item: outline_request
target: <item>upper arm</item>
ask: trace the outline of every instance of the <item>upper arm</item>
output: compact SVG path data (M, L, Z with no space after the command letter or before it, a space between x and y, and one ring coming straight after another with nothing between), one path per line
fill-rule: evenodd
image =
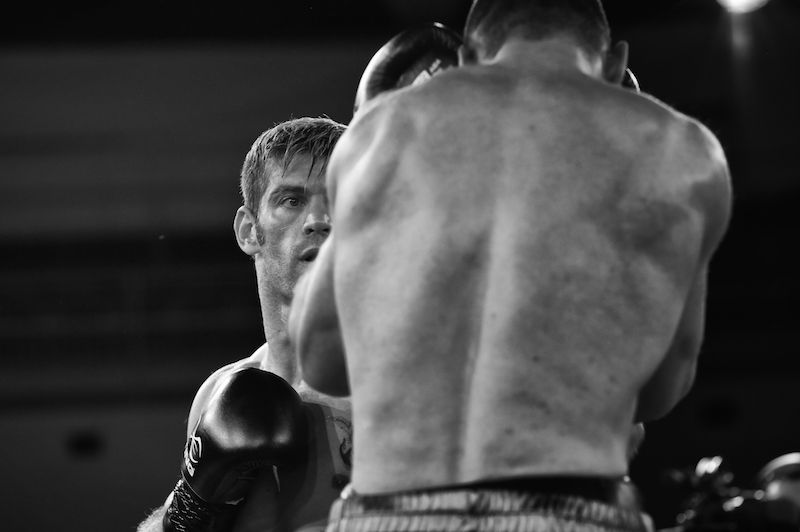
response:
M353 205L370 195L370 187L381 187L382 173L378 170L387 158L393 157L387 140L392 134L395 113L388 99L380 105L372 105L360 111L334 149L327 168L327 187L333 228L315 260L296 285L289 318L289 335L296 352L303 379L317 391L334 396L345 396L350 394L347 372L346 356L338 314L334 275L336 256L337 236L343 224L356 225L364 222L364 217L373 211L366 208L354 209ZM344 222L339 216L346 214L351 218ZM370 175L361 175L367 166L370 170Z
M638 422L650 421L666 414L688 393L694 382L698 357L705 329L705 312L709 265L711 258L723 239L729 223L731 208L731 189L729 171L722 147L714 135L699 123L690 122L691 133L686 137L691 149L695 149L699 169L690 191L690 201L699 212L702 225L702 233L695 274L691 281L680 319L667 353L656 371L640 392L636 418Z
M700 165L704 168L694 190L695 201L704 215L704 236L700 259L701 264L707 265L725 235L730 221L732 205L732 190L729 169L723 149L718 139L702 124L695 122L695 134L700 138L696 141L703 149L701 156L705 164Z
M705 317L705 307L707 268L703 267L696 275L692 282L677 328L667 352L655 372L649 379L639 393L637 408L634 421L637 423L651 421L664 416L688 393L693 384L696 372L697 360L702 342Z
M187 421L187 438L192 434L201 414L214 390L217 382L223 370L218 370L205 380L196 393L191 405Z
M345 396L349 394L349 389L344 348L336 305L333 272L333 261L335 228L322 246L316 259L297 283L290 311L288 326L289 336L297 355L302 377L311 387L323 393L334 396Z

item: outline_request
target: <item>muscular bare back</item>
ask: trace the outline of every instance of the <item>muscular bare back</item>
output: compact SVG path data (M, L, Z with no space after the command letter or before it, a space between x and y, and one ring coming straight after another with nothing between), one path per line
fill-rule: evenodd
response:
M626 444L632 422L662 416L685 394L692 381L703 328L706 266L727 224L729 188L724 158L714 137L698 124L651 99L599 81L573 69L515 70L499 64L452 70L419 87L390 94L358 116L338 145L328 171L335 229L323 259L329 262L354 401L354 488L365 493L448 485L487 479L546 474L623 475L626 471Z

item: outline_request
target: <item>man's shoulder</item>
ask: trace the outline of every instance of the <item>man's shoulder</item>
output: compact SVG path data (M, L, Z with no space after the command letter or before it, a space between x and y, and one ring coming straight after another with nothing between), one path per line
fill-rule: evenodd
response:
M187 427L187 432L191 432L198 419L200 414L207 404L221 380L235 372L245 368L256 368L264 370L266 365L268 350L267 344L264 344L250 356L228 364L214 371L200 386L194 397L190 408Z
M710 128L697 119L681 112L649 96L637 99L645 104L643 114L651 120L655 133L648 138L654 142L647 142L648 135L639 135L636 140L643 143L643 152L639 160L664 170L669 177L670 189L679 191L691 206L702 213L707 235L704 240L706 252L714 249L725 232L730 215L731 187L729 170L722 144ZM651 156L644 155L647 150Z
M718 140L711 130L699 120L676 109L649 94L626 94L627 90L622 92L625 99L623 105L627 106L632 110L634 119L649 123L662 132L664 140L683 150L688 149L694 149L698 155L719 157L723 154Z
M266 370L268 350L267 344L264 344L250 356L228 364L214 371L201 386L199 391L210 388L214 388L220 379L237 371L246 368L254 368Z
M418 106L413 104L413 98L409 98L408 90L398 90L379 95L372 101L368 103L366 108L359 112L349 126L345 137L359 145L383 140L387 133L393 133L398 127L413 124L413 118L419 111Z
M701 183L706 182L725 183L729 180L727 160L721 143L711 129L697 119L674 109L653 99L655 105L651 107L651 112L663 134L658 135L663 144L660 148L669 156L674 156L685 170L686 177Z
M661 159L668 167L676 171L682 170L686 177L693 176L702 181L713 176L724 175L727 168L726 160L721 144L712 131L699 120L681 112L651 95L644 93L635 93L617 88L607 87L595 94L591 102L610 135L625 139L625 143L636 156L639 161L648 162L654 157Z
M359 112L349 129L355 128L355 130L382 129L389 127L403 127L407 129L409 125L422 123L428 120L433 120L433 116L447 112L451 106L466 104L453 93L474 90L472 79L454 71L458 69L451 69L428 80L424 83L382 93L369 102L363 111Z
M418 131L419 106L407 102L405 90L399 90L377 96L358 111L336 146L329 161L327 175L328 194L334 204L339 202L341 182L356 178L359 183L363 184L368 181L372 186L369 190L383 190L385 181L393 176L392 171L376 175L376 168L390 169L395 165L390 162L401 158L408 147L413 144ZM353 170L368 167L370 171L369 175ZM358 179L365 176L366 180ZM362 164L366 160L368 164Z

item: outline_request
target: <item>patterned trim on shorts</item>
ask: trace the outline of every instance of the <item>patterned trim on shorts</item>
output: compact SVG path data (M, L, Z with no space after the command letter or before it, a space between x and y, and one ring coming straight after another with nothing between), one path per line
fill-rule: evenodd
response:
M648 518L639 511L569 495L482 489L461 489L409 492L381 495L358 495L348 486L332 505L327 532L604 532L647 532L652 529L647 525Z

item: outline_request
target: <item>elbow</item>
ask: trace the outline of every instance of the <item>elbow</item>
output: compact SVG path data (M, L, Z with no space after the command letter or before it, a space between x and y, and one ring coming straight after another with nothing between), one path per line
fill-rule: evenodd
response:
M638 401L636 411L633 422L637 424L655 421L664 417L675 407L683 396L676 396L669 397L665 396L657 397L653 397L641 396Z
M638 397L636 410L633 423L643 423L657 420L667 415L685 398L693 387L696 371L696 363L692 362L684 365L680 370L671 375L657 374L641 391Z

